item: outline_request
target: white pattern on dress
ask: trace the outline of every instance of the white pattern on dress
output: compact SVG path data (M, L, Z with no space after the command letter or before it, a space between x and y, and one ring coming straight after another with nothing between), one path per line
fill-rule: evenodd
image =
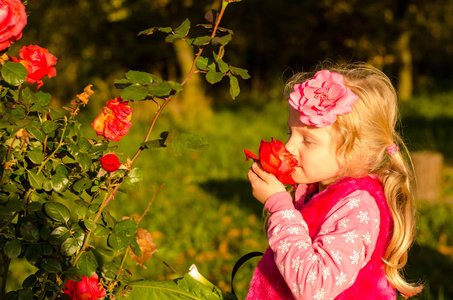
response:
M285 241L280 241L280 245L278 247L279 251L280 249L282 254L288 251L290 245L291 244L287 242L287 239L283 240Z
M299 227L290 227L285 230L289 232L289 234L294 235L292 234L296 235L299 235L301 230L301 228Z
M345 243L352 242L350 243L354 244L355 238L359 237L358 236L355 232L355 230L353 230L348 232L347 232L342 235L345 239Z
M292 288L293 293L294 293L299 296L300 294L300 290L296 283L293 283L293 290Z
M379 220L380 219L376 218L374 220L376 224L376 228L379 228Z
M341 264L341 260L344 259L340 256L339 251L335 251L331 250L331 255L333 259L336 262L334 263Z
M308 242L301 240L303 241L300 241L295 244L298 248L299 249L303 249L301 248L307 249L309 247L309 243Z
M308 283L309 282L313 285L317 278L317 275L315 270L311 270L311 272L310 270L307 276L306 282Z
M292 259L292 263L291 267L297 271L299 270L302 264L303 260L300 259L298 255L296 258L297 259Z
M346 274L342 272L341 272L339 276L335 276L336 281L335 285L342 286L343 283L346 282Z
M357 217L358 219L359 217L360 223L365 222L367 224L368 224L368 220L370 220L370 218L368 216L368 212L365 211L365 212L360 211L358 216Z
M323 299L324 299L326 292L322 287L320 290L318 290L316 294L313 298L318 300Z
M281 211L282 217L284 219L288 219L289 221L293 220L291 219L296 217L296 216L293 211L288 209L289 210L285 210Z
M358 203L362 200L357 198L356 198L353 198L349 199L349 200L347 204L349 207L351 211L354 207L359 207Z
M338 221L338 226L339 228L343 227L347 228L347 224L350 220L346 218L342 219Z
M359 256L360 252L358 251L353 250L353 255L349 256L349 257L351 260L351 264L358 264Z
M322 272L322 276L325 281L330 274L330 268L328 267L323 267Z
M318 253L310 253L308 259L309 260L310 260L314 263L316 263L320 261L320 257L316 254Z
M275 236L280 232L281 228L281 224L278 224L274 229L272 233L273 235L274 236Z
M331 241L336 238L333 236L324 236L322 239L324 243L331 244Z
M367 245L371 244L371 235L368 231L367 233L362 235L362 239L365 244Z

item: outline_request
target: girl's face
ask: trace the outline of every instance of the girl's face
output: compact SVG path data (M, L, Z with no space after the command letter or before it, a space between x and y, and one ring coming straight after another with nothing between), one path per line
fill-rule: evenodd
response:
M288 125L290 129L290 136L286 144L288 151L294 155L299 162L291 176L296 183L307 184L319 182L319 190L322 191L327 186L337 181L340 177L340 168L331 145L332 141L330 134L331 125L319 128L303 124L299 119L300 112L289 106L289 112Z

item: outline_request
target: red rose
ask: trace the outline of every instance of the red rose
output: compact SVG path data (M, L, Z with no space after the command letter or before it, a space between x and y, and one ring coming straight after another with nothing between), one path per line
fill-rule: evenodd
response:
M88 276L83 276L82 281L78 282L71 280L68 281L64 289L64 293L68 295L72 300L96 300L105 297L106 293L103 287L99 284L98 280L98 276L96 273L90 278L86 277Z
M7 48L22 36L22 31L25 26L27 22L27 16L25 11L25 7L20 0L0 0L0 51L1 51Z
M37 88L40 88L43 84L42 80L46 75L49 78L56 76L56 71L55 66L57 59L54 55L50 54L48 50L39 46L35 45L30 45L27 47L24 46L20 51L18 56L22 59L19 62L23 64L27 70L28 74L26 78L27 82L32 83L38 82Z
M121 140L122 136L127 134L131 125L130 119L131 119L132 108L129 106L127 101L122 101L121 97L116 97L115 99L107 102L107 107L103 107L103 112L95 119L91 125L99 137L101 135L108 139L115 141Z
M113 172L117 170L118 170L121 165L121 164L118 158L115 154L108 154L100 158L100 162L103 169L109 172Z
M120 119L129 121L131 118L132 108L129 106L127 101L123 101L121 97L119 96L115 98L115 99L107 101L107 107L110 108L115 116Z
M291 153L287 150L282 142L278 140L276 141L272 138L270 143L264 140L261 141L259 149L259 158L248 150L244 149L247 162L250 158L255 161L259 161L264 170L276 176L278 180L285 184L290 184L296 187L296 184L290 175L294 171L294 167L297 167L298 162Z

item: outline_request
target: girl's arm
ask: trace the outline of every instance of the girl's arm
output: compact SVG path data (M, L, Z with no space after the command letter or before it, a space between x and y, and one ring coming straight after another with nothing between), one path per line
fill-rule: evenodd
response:
M379 210L373 198L365 191L356 191L338 202L327 215L319 233L311 240L309 235L308 228L299 211L295 209L290 194L286 192L279 192L268 198L265 204L266 209L271 213L269 221L268 237L270 246L275 254L275 261L281 273L296 299L332 299L352 285L359 271L370 259L374 249L379 232Z

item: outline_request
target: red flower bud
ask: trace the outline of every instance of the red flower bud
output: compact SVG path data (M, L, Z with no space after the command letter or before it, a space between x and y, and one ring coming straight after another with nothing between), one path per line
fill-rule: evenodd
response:
M117 170L118 170L121 165L121 164L118 158L115 154L108 154L100 158L100 162L103 169L109 172L113 172Z
M294 167L297 167L298 162L291 153L287 150L282 142L278 140L276 141L272 138L270 143L264 140L261 141L259 149L259 158L247 149L243 149L246 156L246 160L247 162L250 158L257 162L259 161L264 170L276 176L278 180L285 184L290 184L296 187L296 184L290 175L294 171Z

